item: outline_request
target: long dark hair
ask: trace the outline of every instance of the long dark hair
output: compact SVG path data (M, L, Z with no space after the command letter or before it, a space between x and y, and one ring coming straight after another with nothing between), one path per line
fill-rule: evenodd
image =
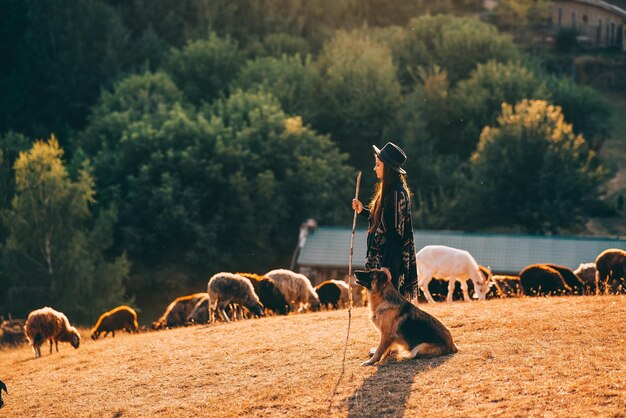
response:
M373 217L373 221L370 227L369 232L375 231L379 224L381 219L382 207L382 203L388 195L391 187L396 181L401 181L409 199L411 194L409 187L406 180L406 175L400 173L394 170L385 164L383 170L383 177L375 186L374 191L369 206L370 211Z

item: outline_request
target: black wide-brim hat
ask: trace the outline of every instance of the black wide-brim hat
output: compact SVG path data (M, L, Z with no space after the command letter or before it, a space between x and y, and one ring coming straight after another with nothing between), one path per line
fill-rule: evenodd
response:
M380 149L374 145L373 148L375 152L378 157L385 165L398 172L402 174L406 174L405 170L400 167L405 163L407 157L403 150L395 144L391 142L387 142L384 147Z

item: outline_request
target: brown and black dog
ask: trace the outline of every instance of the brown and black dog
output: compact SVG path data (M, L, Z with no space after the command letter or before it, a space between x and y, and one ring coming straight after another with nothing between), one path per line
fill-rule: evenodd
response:
M399 346L410 353L408 358L423 357L434 357L458 352L450 332L443 323L406 300L395 288L391 281L391 275L387 269L374 269L369 271L355 271L356 282L367 289L368 293L371 313L371 320L380 332L381 336L379 344L371 358L361 365L372 365L382 360L394 345Z

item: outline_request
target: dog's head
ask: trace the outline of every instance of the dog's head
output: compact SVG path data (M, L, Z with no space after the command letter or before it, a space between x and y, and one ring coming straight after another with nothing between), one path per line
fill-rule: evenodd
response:
M391 275L388 269L374 269L367 271L355 271L356 283L364 287L369 291L379 291L386 285L391 282Z

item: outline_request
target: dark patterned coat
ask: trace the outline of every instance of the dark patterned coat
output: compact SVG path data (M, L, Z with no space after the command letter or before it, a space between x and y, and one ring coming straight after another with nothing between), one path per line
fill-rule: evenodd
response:
M413 298L417 291L417 276L412 222L409 196L401 181L397 181L392 186L382 204L381 220L375 230L368 232L366 262L366 270L377 268L386 267L391 271L393 285L404 295L409 298ZM364 207L360 214L369 220L370 230L374 220L369 209Z

